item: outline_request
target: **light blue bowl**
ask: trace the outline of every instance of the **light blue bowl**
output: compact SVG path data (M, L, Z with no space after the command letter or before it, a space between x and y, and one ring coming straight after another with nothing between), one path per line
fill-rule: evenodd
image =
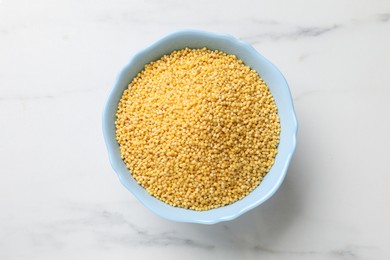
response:
M116 82L107 99L103 114L103 133L112 167L117 174L122 184L138 198L144 205L157 214L168 219L181 222L212 224L233 219L263 203L277 191L285 177L296 144L297 122L288 85L282 74L274 65L261 55L250 45L231 36L223 34L192 30L186 30L174 33L165 37L134 55L118 76ZM117 105L124 91L135 76L143 69L144 65L176 50L186 48L201 48L206 47L212 50L216 49L236 56L258 72L268 86L276 102L280 118L281 128L280 142L274 164L259 186L244 198L230 205L206 211L197 211L174 207L163 202L148 194L146 190L138 184L129 172L121 158L119 147L115 137L115 125Z

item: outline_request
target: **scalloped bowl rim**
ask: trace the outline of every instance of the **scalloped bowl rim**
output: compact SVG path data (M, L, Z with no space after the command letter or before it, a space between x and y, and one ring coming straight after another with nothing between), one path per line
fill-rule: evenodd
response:
M117 76L115 84L111 90L106 101L103 113L103 135L107 148L110 162L120 181L139 201L152 211L161 216L174 221L191 223L210 224L231 220L258 206L270 198L278 189L283 181L296 146L297 122L290 91L286 80L278 69L251 46L247 43L226 34L208 32L196 30L184 30L169 34L135 54ZM271 169L259 186L244 198L230 205L206 211L197 211L173 207L157 199L146 192L133 178L120 157L119 146L115 138L115 113L120 98L124 90L136 74L143 69L144 65L180 47L175 47L175 44L179 46L194 48L198 45L212 49L217 49L235 55L251 67L256 69L267 84L276 102L279 111L283 106L283 117L279 113L281 125L281 138L278 151L283 144L283 155L279 152ZM271 186L267 187L267 191L262 193L258 191L276 167L277 171L272 176ZM269 79L262 74L262 70L270 74ZM255 191L262 196L252 195ZM277 91L278 98L273 94ZM214 48L209 46L219 46Z

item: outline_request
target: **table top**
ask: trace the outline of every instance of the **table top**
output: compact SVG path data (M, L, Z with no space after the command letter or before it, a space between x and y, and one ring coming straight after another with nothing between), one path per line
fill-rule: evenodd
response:
M159 1L155 0L141 1L52 1L0 0L0 140L0 259L178 259L390 259L390 182L388 166L390 91L390 5L388 1L248 1ZM202 225L171 222L153 214L120 184L109 163L101 129L101 119L104 102L120 70L134 53L166 34L185 28L191 28L230 34L251 44L281 70L290 85L299 124L297 148L285 180L279 191L267 202L235 220L214 225Z

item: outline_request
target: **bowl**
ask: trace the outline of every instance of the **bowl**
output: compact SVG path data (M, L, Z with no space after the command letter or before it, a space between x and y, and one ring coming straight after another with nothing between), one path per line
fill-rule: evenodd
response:
M229 35L195 30L185 30L170 34L135 54L119 74L106 102L103 114L103 133L111 164L121 183L142 203L152 211L163 217L174 221L207 224L212 224L233 219L258 206L267 200L277 191L284 179L296 145L297 123L292 100L288 85L280 71L269 61L260 54L250 45ZM212 50L216 49L229 54L234 54L246 64L257 71L266 83L276 102L280 119L281 129L280 142L278 148L278 153L275 159L275 163L257 188L243 198L229 205L205 211L196 211L172 206L163 202L152 196L140 185L134 179L121 159L119 145L116 140L115 129L116 112L119 101L124 91L135 76L143 69L145 65L175 50L187 48L201 48L205 47Z

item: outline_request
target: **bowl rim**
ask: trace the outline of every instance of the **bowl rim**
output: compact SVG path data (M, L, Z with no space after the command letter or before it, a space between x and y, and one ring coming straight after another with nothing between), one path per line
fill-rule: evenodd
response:
M128 190L146 207L156 214L170 220L181 222L205 224L214 224L219 222L232 220L238 217L268 200L279 188L285 178L290 163L296 147L298 124L290 90L287 82L280 70L254 48L249 44L228 34L212 32L190 29L186 29L167 34L141 50L132 55L128 62L121 70L115 80L114 86L110 89L104 105L102 120L102 127L103 135L107 150L110 163L121 183ZM110 141L112 137L109 132L109 118L113 116L110 112L110 105L115 99L115 95L122 87L120 83L122 79L126 77L129 69L136 60L145 55L151 50L158 47L161 43L172 40L179 36L184 36L187 35L196 35L217 38L229 41L261 57L266 64L273 69L284 82L287 89L288 98L292 123L291 128L291 148L286 156L282 170L276 182L267 194L260 198L254 203L247 205L236 212L222 217L212 218L205 218L189 219L182 216L175 216L171 214L165 214L157 210L143 200L143 196L129 188L126 184L127 180L120 174L119 166L116 162L117 158L117 154L113 146Z

